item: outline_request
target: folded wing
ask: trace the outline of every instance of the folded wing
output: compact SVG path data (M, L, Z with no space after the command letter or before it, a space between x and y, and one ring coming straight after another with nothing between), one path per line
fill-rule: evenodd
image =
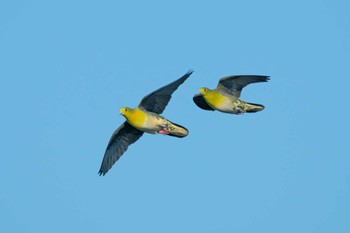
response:
M214 111L214 109L209 106L203 97L202 94L196 94L193 98L194 103L200 108L205 110L209 110Z

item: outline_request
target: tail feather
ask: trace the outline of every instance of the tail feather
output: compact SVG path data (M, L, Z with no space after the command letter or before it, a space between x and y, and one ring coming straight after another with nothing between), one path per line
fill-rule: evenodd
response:
M182 126L169 121L168 120L169 125L168 126L169 134L167 135L181 138L187 136L189 132L186 128Z
M264 109L265 108L264 106L260 104L250 103L246 103L246 109L247 107L246 112L248 113L252 113L260 111Z

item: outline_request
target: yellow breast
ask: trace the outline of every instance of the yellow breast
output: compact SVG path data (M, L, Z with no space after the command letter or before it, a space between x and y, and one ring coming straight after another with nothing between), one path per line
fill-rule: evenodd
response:
M212 91L207 91L203 96L206 101L212 108L216 109L220 109L222 105L224 105L226 101L226 98L222 94L215 90L210 90Z
M128 111L124 112L123 115L126 118L127 122L136 128L140 129L143 128L147 120L147 115L145 112L138 108L134 108L136 109L128 109Z

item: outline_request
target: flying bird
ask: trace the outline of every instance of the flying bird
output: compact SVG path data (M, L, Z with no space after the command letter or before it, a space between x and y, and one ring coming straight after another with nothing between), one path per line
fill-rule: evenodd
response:
M152 134L159 134L172 136L181 138L187 136L189 132L186 128L170 121L160 115L162 113L169 102L173 93L194 71L190 70L180 78L173 82L152 92L144 97L136 108L124 107L120 108L121 115L127 119L119 128L115 130L110 139L105 152L99 172L99 175L105 175L114 164L123 154L128 148L128 146L134 143L142 136L144 132Z
M244 87L252 83L262 82L266 82L269 80L269 76L255 75L237 75L233 76L229 76L221 78L218 83L216 89L211 90L205 87L199 89L200 93L195 95L193 99L196 105L202 109L212 111L217 110L225 113L238 114L257 112L263 110L264 106L260 104L249 103L241 100L240 99L241 92Z

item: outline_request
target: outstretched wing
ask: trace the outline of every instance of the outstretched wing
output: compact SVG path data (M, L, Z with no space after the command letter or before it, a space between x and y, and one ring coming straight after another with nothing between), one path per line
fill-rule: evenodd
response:
M233 94L234 96L239 97L243 88L249 84L253 83L262 82L266 82L269 80L269 76L255 75L236 75L234 76L229 76L221 78L217 86L217 89L227 91Z
M160 114L162 113L169 102L174 91L193 73L193 70L189 70L187 73L177 80L165 86L160 88L155 91L144 97L138 106L148 111Z
M193 98L193 100L198 107L205 110L209 110L214 111L214 109L209 106L203 97L202 94L196 94Z
M123 154L128 148L128 146L132 144L138 140L143 134L143 132L135 128L125 121L118 129L114 131L106 149L102 163L99 171L99 175L105 175L108 171L114 164Z

